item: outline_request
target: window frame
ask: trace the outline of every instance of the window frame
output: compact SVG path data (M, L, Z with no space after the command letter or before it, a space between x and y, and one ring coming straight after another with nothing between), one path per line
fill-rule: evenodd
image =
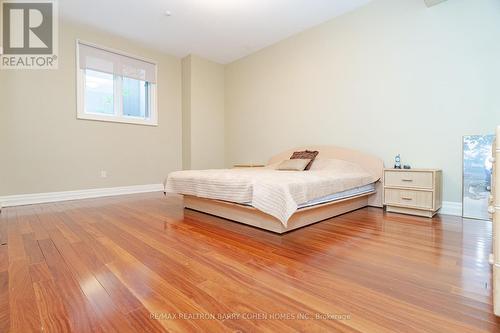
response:
M151 126L158 126L158 104L157 100L158 82L154 83L148 82L148 96L149 116L147 119L136 117L123 115L123 100L121 96L123 83L122 76L113 75L114 83L114 106L115 114L110 115L91 113L85 112L85 93L86 79L85 70L80 68L80 54L79 45L82 44L118 54L139 60L151 63L155 66L156 77L158 77L158 66L157 62L121 51L76 39L76 65L77 109L77 119L121 123Z

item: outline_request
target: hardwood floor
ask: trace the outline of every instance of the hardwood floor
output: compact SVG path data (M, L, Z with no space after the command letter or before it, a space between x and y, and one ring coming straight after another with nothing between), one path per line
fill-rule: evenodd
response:
M491 226L489 222L468 220L447 216L435 218L431 224L428 219L394 214L384 214L380 209L366 208L280 236L271 233L190 211L183 212L180 198L150 194L9 208L4 208L0 216L0 273L0 332L132 332L201 331L286 332L291 331L370 332L500 332L500 320L492 315L491 270L488 261L491 245Z

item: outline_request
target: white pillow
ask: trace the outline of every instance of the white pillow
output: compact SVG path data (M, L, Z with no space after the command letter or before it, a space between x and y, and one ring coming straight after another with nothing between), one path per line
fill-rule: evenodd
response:
M355 163L343 160L335 159L328 159L315 159L310 169L311 171L332 170L336 170L344 172L350 171L351 172L366 172L363 167Z
M312 159L288 159L290 160L285 160L280 163L276 168L276 170L289 171L304 171L304 170L311 160Z

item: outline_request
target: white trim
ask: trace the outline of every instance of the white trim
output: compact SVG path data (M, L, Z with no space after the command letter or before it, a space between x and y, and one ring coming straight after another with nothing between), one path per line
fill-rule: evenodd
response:
M55 202L74 200L103 197L133 194L141 193L158 192L164 191L164 184L149 184L147 185L140 185L119 187L90 189L84 190L57 192L53 192L6 196L0 197L0 207L8 207Z
M460 202L453 202L445 201L443 202L442 203L442 207L439 212L439 214L448 215L458 216L462 216L462 203Z
M55 202L74 200L94 198L123 195L154 192L160 192L164 191L164 184L149 184L147 185L140 185L120 187L91 189L74 191L54 192L31 194L4 196L0 196L0 207L8 207ZM439 212L440 214L447 215L462 216L462 204L459 202L448 202L444 201Z

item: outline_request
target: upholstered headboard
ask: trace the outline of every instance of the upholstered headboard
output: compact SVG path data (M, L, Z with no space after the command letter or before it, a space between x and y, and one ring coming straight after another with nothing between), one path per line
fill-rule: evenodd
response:
M372 155L351 149L333 146L306 146L308 147L297 148L288 150L274 156L270 159L269 164L272 164L290 158L294 151L308 150L319 151L318 159L339 159L355 163L361 165L366 171L371 173L378 178L380 178L380 182L377 185L377 194L372 196L370 199L370 205L380 207L382 206L382 195L383 185L382 187L384 163L381 159Z

